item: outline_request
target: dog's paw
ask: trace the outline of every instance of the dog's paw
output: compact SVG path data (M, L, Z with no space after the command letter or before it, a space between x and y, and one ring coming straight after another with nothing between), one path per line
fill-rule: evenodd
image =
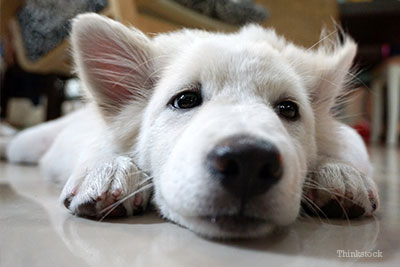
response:
M368 216L372 215L374 211L378 209L379 203L377 188L373 180L363 174L353 167L343 163L329 162L321 165L316 171L310 172L304 185L302 207L306 213L323 217L334 218L345 218L349 219L364 215Z
M149 184L143 172L139 170L129 157L119 156L111 161L98 164L88 169L81 168L80 171L72 175L69 179L63 190L60 198L64 205L73 213L80 216L88 217L101 218L104 216L110 216L114 217L121 216L128 216L139 213L145 209L149 200L151 192L149 188Z

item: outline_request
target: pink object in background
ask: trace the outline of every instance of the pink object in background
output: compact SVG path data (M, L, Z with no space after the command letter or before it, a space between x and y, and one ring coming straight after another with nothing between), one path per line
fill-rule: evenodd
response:
M383 44L381 47L381 54L383 59L385 59L389 57L391 53L391 49L390 44Z
M354 125L353 127L360 135L363 139L366 144L367 144L370 142L371 132L371 126L369 122L367 121L363 121L359 123Z

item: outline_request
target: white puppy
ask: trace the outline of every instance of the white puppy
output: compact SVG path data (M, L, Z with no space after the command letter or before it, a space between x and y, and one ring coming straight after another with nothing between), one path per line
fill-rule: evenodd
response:
M212 33L196 30L184 30L149 38L136 29L130 29L115 21L93 14L79 15L73 22L72 41L77 70L87 94L88 107L64 118L29 129L17 135L8 148L8 159L12 162L40 163L46 177L66 184L60 199L70 211L80 216L101 217L112 210L111 215L132 215L145 207L153 190L153 201L162 216L207 237L224 238L257 236L267 233L275 226L290 224L299 216L302 200L307 211L324 216L338 217L371 215L378 205L377 189L371 178L371 169L366 148L357 133L350 128L337 122L332 114L332 107L343 90L356 50L356 44L348 37L341 44L325 45L316 50L306 49L291 44L270 29L250 25L233 34Z

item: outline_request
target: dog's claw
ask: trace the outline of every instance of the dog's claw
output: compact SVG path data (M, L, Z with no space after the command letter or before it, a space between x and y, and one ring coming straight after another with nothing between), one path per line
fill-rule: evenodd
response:
M69 195L71 196L66 197L63 202L64 206L68 209L69 209L72 199L73 195Z

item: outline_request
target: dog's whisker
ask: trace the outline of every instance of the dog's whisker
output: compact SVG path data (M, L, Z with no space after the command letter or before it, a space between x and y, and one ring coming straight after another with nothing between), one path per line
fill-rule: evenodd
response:
M135 166L135 167L138 171L142 172L142 175L143 173L146 177L150 177L147 173L149 172L145 170L143 170L133 161L130 162Z
M144 171L130 171L132 172L128 172L126 173L128 177L133 177L135 175L140 174L144 174Z
M101 221L105 219L110 213L122 203L126 201L128 199L143 191L144 191L152 187L154 185L152 184L148 184L129 194L123 198L108 206L101 210L100 213L101 214L105 212L105 214L98 220Z
M154 178L152 177L147 177L147 178L143 180L138 184L140 185L144 184L148 182Z
M305 195L301 196L303 197L301 198L305 200L304 204L305 203L310 209L312 209L314 213L319 219L321 223L325 223L322 221L322 217L321 219L320 214L322 214L328 222L330 225L331 223L331 222L328 216L322 211L323 210L309 198Z
M301 213L302 216L306 216L310 218L313 218L318 217L318 218L323 225L325 223L322 219L320 215L317 211L318 210L325 218L328 222L329 223L331 223L328 216L314 203L309 197L307 197L304 191L304 189L301 194L301 201L305 204L312 210L315 215L316 216L311 216L307 214L303 209Z
M321 190L329 193L330 195L342 198L342 199L350 201L354 203L355 204L357 204L354 200L348 197L344 194L338 193L336 188L330 188L319 186L318 186L310 185L312 186L304 185L305 188L310 189Z
M142 170L136 167L135 163L134 165L136 168L136 170L132 170L132 171L127 173L127 175L130 175L141 174L147 177L149 176L147 173L147 171Z
M106 211L114 206L117 206L126 200L136 195L136 194L141 192L153 186L153 184L148 184L131 193L124 197L125 198L120 199L114 203L100 211L102 213Z
M319 44L323 42L329 38L337 34L338 32L338 30L336 30L324 36L320 40L315 43L310 47L307 49L305 50L308 51L319 45Z
M311 179L307 179L304 183L306 185L310 185L319 186L324 188L324 186L319 182L315 180Z
M349 225L351 225L350 219L345 207L343 205L341 201L346 200L356 205L360 204L358 203L353 199L348 197L344 194L338 193L338 191L334 188L329 188L319 185L321 184L314 180L308 180L304 182L304 188L324 191L330 194L331 197L334 198L342 210L346 220ZM304 197L306 197L305 194Z
M340 200L339 202L338 195L332 194L331 192L331 194L335 199L336 201L340 206L342 210L344 215L345 215L345 218L348 224L348 226L352 226L351 225L350 219L347 212L345 208L341 202Z

